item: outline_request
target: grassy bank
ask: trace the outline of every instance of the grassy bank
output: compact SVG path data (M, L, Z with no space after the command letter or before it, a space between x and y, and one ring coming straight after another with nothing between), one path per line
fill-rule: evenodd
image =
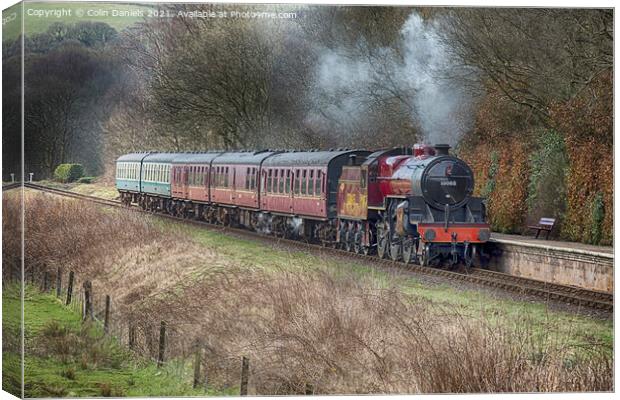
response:
M74 200L61 200L52 196L26 193L27 255L31 265L45 265L53 276L57 267L72 269L80 279L91 280L97 293L110 294L115 305L114 316L121 321L132 321L140 330L139 343L145 348L157 338L157 324L164 318L170 329L169 352L172 359L191 360L191 343L204 343L207 373L215 389L237 386L241 355L251 358L250 394L302 394L309 383L320 394L369 393L416 393L610 390L612 373L612 322L550 311L543 305L496 299L476 291L461 291L444 286L428 285L413 278L329 257L324 258L193 227L123 210L109 210ZM5 198L3 219L9 223L19 216L17 206Z
M221 395L226 393L191 388L191 369L189 365L184 367L171 363L159 371L152 362L140 362L113 338L104 337L101 327L89 324L83 325L79 314L67 308L54 296L42 293L28 286L25 293L25 397L144 396L192 396ZM19 310L19 287L9 286L3 290L3 307L12 310ZM19 321L19 315L6 315L4 321L5 335L17 335L15 320ZM19 380L6 378L3 382L3 389L15 394L20 393ZM19 352L6 352L3 362L19 366ZM11 370L4 370L5 374L19 376L19 367Z
M613 342L613 321L603 320L561 312L551 311L544 302L527 302L496 298L482 291L457 289L446 285L428 285L413 277L400 275L398 270L380 269L354 262L335 259L331 256L322 257L299 251L289 251L274 247L265 252L266 243L240 238L235 238L210 230L194 226L184 226L180 228L190 237L204 246L215 251L240 264L249 264L267 271L278 271L285 269L300 271L322 268L333 274L347 275L351 274L372 280L376 285L385 288L396 287L404 293L429 301L438 306L454 310L473 318L483 315L498 321L504 320L517 325L531 322L536 328L536 333L558 335L575 345L593 339L612 348ZM179 224L165 221L161 223L166 230L177 229Z
M119 196L118 192L114 186L100 184L96 182L87 184L83 183L62 183L51 180L36 181L37 184L59 189L72 191L81 194L93 196L108 199L115 199Z

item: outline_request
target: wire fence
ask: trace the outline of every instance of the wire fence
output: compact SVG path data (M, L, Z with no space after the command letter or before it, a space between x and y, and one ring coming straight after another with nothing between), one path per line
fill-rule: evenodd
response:
M82 323L91 322L100 326L104 336L116 341L131 351L135 357L155 364L157 368L172 367L179 362L184 367L188 360L192 363L193 371L190 382L195 389L202 388L206 391L210 386L206 365L206 348L198 340L188 344L183 334L165 320L154 321L140 316L138 311L134 320L128 320L110 295L98 291L91 281L82 279L72 271L64 271L60 268L53 272L48 270L38 271L31 267L24 275L24 282L45 293L55 295L63 305L73 312L81 314ZM238 360L240 366L238 379L240 396L247 396L250 378L250 360L242 355ZM9 281L21 281L21 274L10 273ZM177 347L174 359L170 359L170 349L172 343ZM310 384L306 390L306 394L313 394Z

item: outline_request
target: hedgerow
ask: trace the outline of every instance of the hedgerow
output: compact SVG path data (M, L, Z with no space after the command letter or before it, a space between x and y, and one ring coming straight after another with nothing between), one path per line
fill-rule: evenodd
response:
M543 125L540 121L524 119L524 112L502 94L491 92L481 102L476 117L474 129L461 140L460 153L473 169L476 181L475 194L486 197L488 217L493 229L502 232L525 232L527 225L543 217L555 217L560 227L553 233L564 239L587 243L610 245L613 240L613 105L611 73L606 73L593 80L589 87L569 101L553 103L549 109L549 119Z
M55 180L65 183L72 182L76 181L84 176L84 169L81 164L69 163L61 164L56 168L54 172L54 176Z

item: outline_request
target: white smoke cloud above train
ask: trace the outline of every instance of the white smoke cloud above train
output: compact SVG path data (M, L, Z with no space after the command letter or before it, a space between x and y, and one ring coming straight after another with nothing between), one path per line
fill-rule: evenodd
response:
M377 100L398 97L408 108L413 122L421 131L426 143L446 143L455 145L463 134L473 125L473 96L470 90L459 84L457 77L466 72L450 50L440 37L441 22L437 21L426 21L416 13L412 13L400 30L401 39L398 48L370 49L364 42L360 42L356 49L326 49L321 52L317 70L317 82L320 89L332 102L322 102L322 108L329 117L346 121L363 117L369 106Z

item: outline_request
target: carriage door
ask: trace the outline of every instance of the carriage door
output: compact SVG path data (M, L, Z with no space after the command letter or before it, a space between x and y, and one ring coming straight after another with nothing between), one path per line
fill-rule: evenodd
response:
M232 167L231 170L232 170L231 174L232 174L231 180L230 193L230 203L234 204L234 201L236 197L236 167Z
M181 180L181 185L183 193L183 198L188 198L189 194L188 182L189 168L188 166L183 166Z

